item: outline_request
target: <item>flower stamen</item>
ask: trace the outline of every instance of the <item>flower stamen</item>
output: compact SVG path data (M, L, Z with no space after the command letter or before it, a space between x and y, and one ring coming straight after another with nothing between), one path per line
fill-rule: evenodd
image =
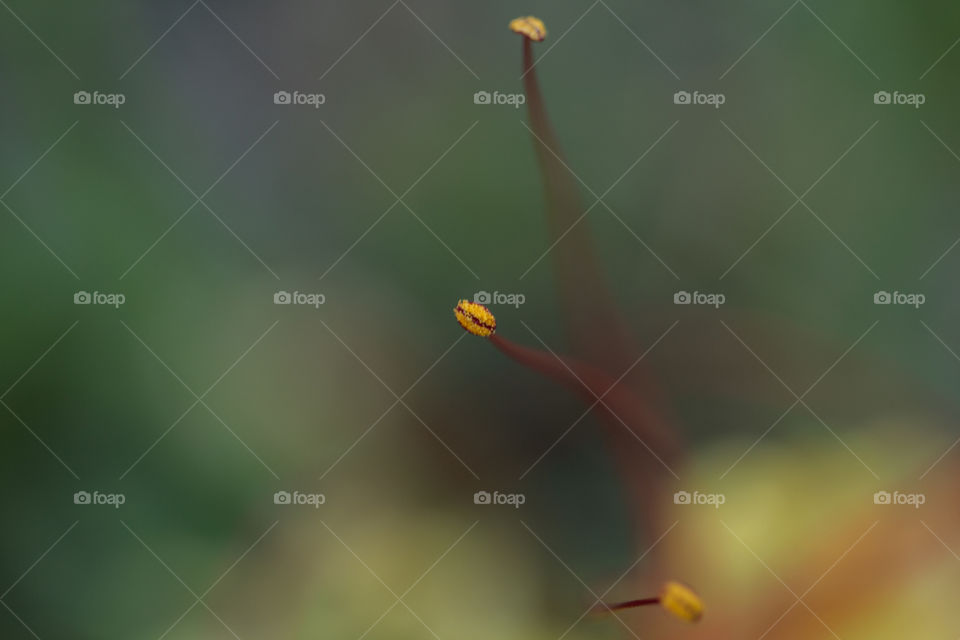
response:
M474 335L482 337L490 337L496 332L496 320L492 313L483 305L465 300L460 300L454 310L455 315L458 322L465 330Z
M601 605L600 612L611 612L625 609L657 604L672 615L688 622L698 622L703 615L703 605L701 599L690 587L674 581L669 581L663 585L660 593L657 597L633 600L609 605Z
M547 32L543 21L533 16L518 17L509 23L510 30L516 33L520 34L533 41L539 42L545 39Z

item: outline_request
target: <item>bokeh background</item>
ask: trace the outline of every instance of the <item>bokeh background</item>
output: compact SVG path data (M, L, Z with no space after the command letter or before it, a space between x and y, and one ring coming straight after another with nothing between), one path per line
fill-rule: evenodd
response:
M3 354L0 384L3 494L0 633L4 638L754 638L956 638L960 633L957 415L959 222L957 215L960 8L949 2L545 2L222 2L37 3L3 0L0 10L0 239ZM523 294L523 306L494 305L501 336L564 353L563 306L556 294L540 179L525 109L473 103L474 92L520 93L520 40L505 25L528 12L544 19L551 35L536 47L539 81L585 209L604 196L586 217L608 285L646 356L641 368L657 379L684 456L661 473L657 516L639 518L603 440L601 421L580 400L459 329L450 309L479 291ZM584 616L594 602L650 596L671 577L695 586L708 608L700 625L688 625L656 609ZM677 291L723 293L722 308L674 305ZM724 94L723 107L674 104L676 91ZM522 507L474 504L475 491L524 494ZM877 291L924 294L922 307L873 304ZM322 107L274 104L277 91L325 95ZM123 294L122 307L73 304L80 291ZM925 96L922 107L874 104L878 90ZM124 94L123 106L74 104L77 91ZM323 506L274 504L277 491L324 494ZM723 506L674 504L674 491L724 495ZM273 304L278 291L323 294L321 306ZM923 496L923 506L875 504L878 490ZM74 504L80 491L123 495L123 506ZM661 462L638 448L633 465L657 469Z

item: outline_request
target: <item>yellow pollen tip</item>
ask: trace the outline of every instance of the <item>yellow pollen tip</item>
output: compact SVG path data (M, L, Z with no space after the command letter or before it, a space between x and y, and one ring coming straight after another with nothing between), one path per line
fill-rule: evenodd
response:
M494 334L496 329L496 320L492 313L483 305L465 300L460 300L454 310L454 313L459 324L467 331L472 334L482 337L488 337Z
M534 41L539 42L545 39L547 32L543 21L533 16L518 17L509 23L510 30L514 32L522 35Z
M660 603L661 607L677 618L691 622L697 622L703 614L703 603L697 594L690 588L678 582L671 581L664 584L660 593Z

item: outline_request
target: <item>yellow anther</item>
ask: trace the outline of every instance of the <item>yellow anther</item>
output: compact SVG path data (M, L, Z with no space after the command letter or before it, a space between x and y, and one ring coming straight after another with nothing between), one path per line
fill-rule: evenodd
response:
M514 32L525 36L531 40L539 42L545 39L547 32L543 21L533 16L518 17L509 23L510 30Z
M689 622L697 622L703 614L703 604L700 598L692 589L678 582L670 581L663 586L659 597L661 606L672 615Z
M460 325L468 332L481 337L488 337L494 334L496 329L496 320L492 313L483 305L465 300L460 300L454 310L455 315Z

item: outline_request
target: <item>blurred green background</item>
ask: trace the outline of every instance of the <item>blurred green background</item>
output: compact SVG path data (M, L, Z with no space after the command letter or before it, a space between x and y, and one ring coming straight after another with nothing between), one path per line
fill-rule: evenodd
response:
M5 638L719 638L953 638L960 634L960 528L955 390L959 372L957 215L960 8L950 2L564 2L153 2L64 4L3 0L0 12L0 156L3 376L0 384L3 492L0 635ZM683 461L667 474L658 517L636 532L632 507L592 414L567 431L585 409L579 400L458 328L450 309L480 291L523 294L523 306L493 305L501 335L530 346L566 350L550 259L541 185L525 109L474 103L475 92L520 93L520 42L506 22L525 13L542 17L549 31L536 70L572 174L579 180L589 224L605 276L644 351L678 321L644 361L685 444ZM649 597L666 578L684 580L700 591L708 613L693 627L654 609L581 617L595 601ZM674 305L677 291L723 293L722 308ZM722 507L674 504L673 491L724 494ZM474 504L475 491L524 494L522 507ZM873 304L878 291L924 294L922 307ZM722 107L674 104L677 91L724 94ZM877 490L924 495L923 506L874 504ZM878 91L924 95L923 106L874 104ZM323 294L322 306L273 304L282 291ZM324 95L321 107L274 103L280 91ZM124 295L122 306L74 304L77 292ZM274 503L282 491L324 495L321 506ZM83 92L124 95L121 107L73 102ZM124 496L122 506L75 504L75 493ZM634 464L658 468L656 458L639 452Z

